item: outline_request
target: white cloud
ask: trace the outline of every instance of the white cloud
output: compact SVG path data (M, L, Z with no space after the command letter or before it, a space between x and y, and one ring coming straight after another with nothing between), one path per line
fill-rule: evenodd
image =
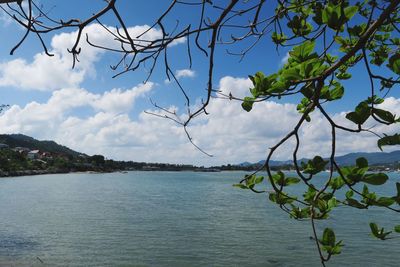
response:
M300 117L295 104L285 104L268 101L255 104L253 110L248 113L241 108L240 102L214 98L207 110L210 115L197 118L189 128L195 143L215 157L210 158L202 154L189 143L181 127L168 120L142 113L136 118L129 117L129 111L135 103L153 89L154 85L150 83L145 85L139 85L129 90L115 89L97 95L81 88L66 88L55 91L47 102L43 103L32 102L23 107L14 105L0 116L0 129L5 133L24 133L40 139L52 139L76 150L91 154L103 154L109 158L140 161L187 163L210 165L262 160L266 156L270 147L291 131ZM301 140L299 157L311 157L317 155L328 156L330 152L330 127L321 114L316 112L312 116L312 121L303 125L299 132ZM342 154L357 151L376 151L376 137L367 133L357 135L337 131L337 153ZM225 77L219 81L219 89L225 93L231 93L240 97L249 94L248 89L251 85L248 79ZM294 140L290 139L288 144L282 147L277 153L275 159L287 159L292 156ZM400 99L389 98L382 106L400 115ZM345 117L345 112L331 115L337 123L355 127ZM398 126L385 127L377 126L375 131L391 133L399 130ZM75 111L80 108L89 108L90 112L81 116ZM367 122L372 126L374 122Z
M118 49L120 44L115 41L113 36L106 31L103 27L98 24L91 24L85 28L79 46L82 50L78 56L79 61L72 70L72 57L67 49L72 49L77 35L77 31L57 34L52 38L49 50L54 56L50 57L44 53L39 53L34 56L32 62L19 58L9 61L0 63L0 87L15 87L20 89L31 90L51 91L68 87L78 87L89 74L93 79L96 73L94 64L100 60L101 55L105 53L105 50L93 47L87 43L84 37L87 33L92 44ZM162 36L161 30L153 29L149 29L148 25L128 27L129 34L134 37L148 30L139 40L135 40L136 45L143 44L144 41L153 40ZM182 38L170 45L178 44L186 41ZM115 27L107 27L110 31L115 33L117 31Z
M5 63L0 63L0 86L4 87L11 86L23 89L34 89L43 91L54 90L58 88L78 86L83 81L85 74L85 70L80 69L71 70L71 58L63 57L57 54L53 57L49 57L42 53L36 55L32 63L28 63L25 59L17 59L9 61Z
M176 79L187 78L192 78L196 76L196 72L194 70L188 69L179 69L181 70L176 70L174 76L175 74ZM165 79L164 82L166 84L170 84L173 80Z
M16 105L10 107L0 118L0 124L4 132L9 133L16 133L20 132L43 138L57 138L58 135L63 133L62 124L69 125L74 122L81 121L86 122L80 118L70 115L75 109L83 107L91 107L96 114L88 119L89 125L80 125L75 130L76 133L85 133L84 129L89 129L97 132L100 129L94 128L90 128L91 123L96 122L105 117L114 119L110 121L112 127L112 121L116 118L121 118L121 113L127 113L134 105L136 100L143 96L153 88L153 83L148 83L144 85L139 85L128 90L114 89L101 95L91 93L83 89L75 88L67 88L55 91L46 103L31 102L22 108ZM98 126L103 124L94 124ZM68 140L62 140L68 142Z
M175 75L177 79L188 77L190 78L195 77L196 74L194 70L186 69L180 69L182 70L177 70Z

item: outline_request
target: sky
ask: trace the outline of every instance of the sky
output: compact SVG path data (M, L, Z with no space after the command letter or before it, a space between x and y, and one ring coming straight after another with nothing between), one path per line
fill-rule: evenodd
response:
M91 47L83 41L79 44L82 49L77 65L72 70L72 57L67 51L73 44L76 29L65 29L45 35L44 39L54 57L46 56L37 38L31 35L11 57L10 51L24 34L24 30L0 10L0 102L11 106L0 114L0 133L22 133L40 140L53 140L72 149L91 155L100 153L109 159L190 164L208 166L248 161L255 162L264 159L270 147L289 132L300 117L295 108L300 97L258 103L250 113L244 111L239 102L216 98L212 100L206 111L210 114L196 118L188 129L196 145L213 156L204 155L190 143L182 127L170 120L159 118L144 111L161 114L150 102L153 101L169 110L177 110L179 116L184 116L184 98L175 82L167 80L162 62L158 65L147 83L148 66L112 79L116 73L109 67L117 63L120 55ZM277 51L268 39L264 39L243 59L226 53L227 46L220 45L216 50L214 88L241 98L248 95L251 83L247 77L258 71L274 73L284 64L288 51L283 49ZM207 58L197 50L193 51L193 64L190 69L186 48L189 41L193 46L193 40L181 39L169 47L171 65L179 82L183 85L191 99L191 105L199 105L206 95L208 64ZM343 100L325 107L337 122L349 126L353 126L345 117L346 112L353 110L355 105L366 98L369 90L369 82L363 67L356 67L352 72L354 78L344 83L346 94ZM119 1L121 13L131 33L139 33L148 28L167 6L168 1L147 0L143 1ZM318 155L327 156L330 152L330 127L320 114L314 113L311 122L300 128L301 142L299 158ZM40 2L52 17L61 18L77 17L84 18L104 6L104 1L49 1ZM352 135L338 132L337 155L361 151L370 152L377 151L376 137L370 134ZM185 6L177 9L167 21L167 26L175 25L177 19L182 26L193 21L199 13L195 7ZM111 37L99 24L93 23L85 29L92 41L100 44L115 45ZM394 88L382 107L400 115L400 96ZM292 140L275 154L277 160L289 160L293 150ZM383 127L368 121L369 126L378 132L388 134L398 132L398 126ZM110 16L106 16L102 21L110 30L115 30L116 21ZM157 38L162 33L158 27L148 32L146 38ZM242 44L228 47L231 51L240 51L245 48ZM207 36L203 36L202 42L207 42Z

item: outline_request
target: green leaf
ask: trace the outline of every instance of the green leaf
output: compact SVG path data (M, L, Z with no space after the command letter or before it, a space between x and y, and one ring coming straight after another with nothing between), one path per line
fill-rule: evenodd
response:
M285 184L285 174L283 172L279 171L276 174L272 175L272 179L274 182L275 183L279 185L280 186L284 186Z
M392 70L395 73L399 75L400 75L400 54L398 53L395 54L389 58L388 68Z
M377 144L381 151L383 146L394 145L399 145L400 143L400 135L398 134L397 134L390 136L386 136L378 140Z
M396 225L394 228L394 231L398 233L400 233L400 225Z
M331 198L328 202L328 208L331 209L337 206L337 202L336 198Z
M390 112L385 110L375 108L372 110L374 114L380 118L380 119L389 123L395 123L396 119L394 115Z
M284 35L286 34L281 33L273 32L272 37L273 42L276 44L284 44L286 42L287 38L288 37Z
M374 185L381 185L385 183L388 179L388 177L386 174L382 173L374 173L372 174L366 174L362 179L363 182Z
M363 23L359 25L355 25L354 27L348 27L347 29L350 35L351 34L353 36L361 36L361 35L365 30L367 25L365 24L367 23Z
M378 237L379 233L378 227L376 223L372 223L372 221L369 225L372 233L375 237Z
M292 204L291 203L292 209L290 213L294 218L299 219L308 218L310 215L310 209L309 207L305 208L302 209L302 208L295 206Z
M261 183L264 179L264 177L263 176L259 176L255 178L254 183L257 184Z
M350 199L354 194L355 193L351 190L347 191L345 195L347 199Z
M321 212L325 212L328 208L328 206L327 202L321 199L317 199L316 203L318 208Z
M381 98L376 95L372 96L374 97L368 97L366 101L369 104L373 104L378 105L383 103L384 101L385 100Z
M300 45L293 48L292 51L289 52L290 56L297 62L300 63L312 58L316 58L319 57L315 54L312 54L313 51L315 47L315 41L305 41Z
M337 190L341 188L345 183L343 179L340 177L336 177L331 180L330 185L332 189Z
M300 74L300 70L297 68L289 68L291 69L287 69L282 72L281 75L282 78L288 81L297 81L302 79L302 76Z
M257 86L255 85L260 84L265 77L265 74L262 72L258 72L254 75L256 76L249 76L249 77L253 83L254 86Z
M290 85L290 83L288 86L288 83L282 81L278 81L274 83L273 84L267 91L268 93L275 94L282 93L288 89Z
M254 102L254 98L249 97L245 97L244 100L241 105L243 109L247 111L248 112L250 112L252 109Z
M357 12L358 11L358 7L356 6L350 6L345 8L344 9L344 13L347 20L350 20Z
M351 112L346 115L346 118L359 125L363 124L369 117L370 115L370 109L371 109L368 105L366 101L363 101L356 107L354 112Z
M348 205L349 205L356 208L361 209L366 209L367 207L356 200L351 198L347 198L349 199L346 199Z
M328 252L333 255L338 254L342 253L341 252L341 248L343 245L342 246L342 241L340 241L331 249L332 250Z
M308 85L307 85L301 88L300 92L307 98L311 99L314 93L314 88L312 84Z
M251 188L255 187L253 186L260 183L264 180L264 177L262 176L257 176L253 174L254 175L246 175L245 178L246 186L250 188Z
M324 246L335 246L336 238L334 232L331 228L325 228L323 234L323 236L321 242Z
M286 186L299 183L301 180L299 178L293 177L289 177L285 179L285 184Z
M299 57L304 58L305 58L312 53L315 47L315 41L306 41L301 44L302 45L296 46L293 50L293 52L297 54Z
M336 87L330 91L330 95L329 100L334 100L341 99L344 94L344 87L342 86L338 86Z
M304 200L310 203L311 202L313 201L314 197L315 196L317 191L311 187L308 187L307 191L303 194Z
M351 78L353 76L349 73L345 72L339 72L341 73L337 73L336 76L338 79L342 80L346 80Z
M365 186L364 184L362 194L365 195L369 194L369 190L366 184Z
M329 161L327 161L323 160L323 158L319 156L315 156L312 160L309 160L307 164L304 164L303 168L304 168L303 172L308 174L312 174L313 175L323 171L326 165Z
M357 167L361 168L365 168L368 167L368 162L366 158L362 157L356 159L356 163Z
M334 36L334 38L335 42L342 46L347 46L348 42L348 40L343 38L344 37L338 36Z
M379 239L384 240L387 238L385 237L391 233L391 231L387 232L384 231L384 228L379 229L379 228L376 223L372 223L371 221L370 226L372 235Z
M269 194L269 198L271 201L276 203L280 205L289 204L293 202L295 200L288 197L281 193L277 192L274 192Z
M394 198L396 202L396 203L400 205L400 183L398 182L396 182L396 184L397 194Z
M395 203L395 200L392 198L385 197L381 197L376 201L375 205L380 206L386 207L390 206Z
M347 114L346 115L345 117L349 120L355 123L356 124L361 124L365 122L365 120L359 116L356 112L351 112ZM243 104L242 105L243 107Z

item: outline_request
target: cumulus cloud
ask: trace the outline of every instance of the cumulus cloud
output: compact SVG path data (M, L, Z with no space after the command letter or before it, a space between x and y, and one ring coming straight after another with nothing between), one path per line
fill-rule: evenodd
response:
M104 124L92 123L102 121L103 117L112 118L121 118L121 113L126 114L134 105L136 100L143 96L153 88L153 83L148 83L139 85L128 90L114 89L103 94L94 94L80 88L66 88L53 92L49 100L45 103L31 102L24 107L20 107L16 105L11 106L0 118L0 124L4 132L9 133L24 133L43 138L49 138L56 137L64 131L62 125L70 126L72 123L80 121L84 124L87 120L87 125L80 125L74 131L85 133L84 129L89 129L92 131L98 131L98 128L91 128L90 125L95 125L100 126ZM84 120L69 114L75 110L82 107L87 107L92 108L95 114ZM110 126L114 120L110 120Z
M207 152L213 154L213 159L205 156L190 144L182 128L170 121L141 112L137 117L130 116L129 111L141 97L146 96L154 87L153 83L139 85L127 90L115 89L97 95L81 88L66 88L54 91L46 103L32 102L22 107L14 105L0 116L0 129L5 133L24 133L40 139L51 139L79 151L90 154L102 154L110 158L127 160L161 162L188 163L211 165L251 161L255 162L266 157L270 147L291 131L300 117L295 105L268 101L255 104L251 112L243 111L240 102L214 98L207 110L210 115L197 118L189 128L194 142ZM305 123L300 129L299 133L301 140L299 157L311 157L317 155L328 156L330 152L330 127L321 114L315 112L310 123ZM376 137L367 133L355 135L337 131L337 153L342 154L357 151L376 151ZM249 94L248 90L252 83L248 79L229 77L224 77L219 82L219 90L241 97ZM277 152L275 159L285 160L290 158L293 151L294 140L292 139ZM381 106L400 115L400 99L389 98ZM338 123L354 127L345 117L346 112L332 114L333 119ZM375 131L388 133L399 131L398 126L376 126ZM91 111L83 115L76 111L82 108L87 108ZM375 125L371 120L370 125Z
M9 61L5 63L0 63L0 86L4 87L9 86L25 89L34 89L43 91L54 90L58 88L65 87L78 86L83 80L85 76L85 71L80 68L75 70L71 70L71 58L64 57L57 54L51 58L41 52L40 54L35 55L33 62L30 63L23 59L17 59Z
M49 50L54 56L50 57L44 53L40 53L36 54L31 62L24 59L19 58L9 61L0 63L0 86L4 87L9 86L21 89L32 90L51 91L67 87L78 87L87 76L95 77L96 73L94 64L99 61L101 57L106 51L92 46L85 41L80 41L79 46L82 52L78 55L79 61L72 70L72 55L66 50L73 47L77 35L77 31L67 33L61 33L56 35L52 38ZM109 33L99 24L91 24L85 28L82 36L88 35L91 43L105 47L119 49L119 43L115 41L113 36ZM145 41L153 40L162 37L162 30L154 29L149 29L148 25L137 26L129 27L128 30L131 36L136 37L146 31L146 32L139 40L135 40L135 45L141 45ZM186 41L184 37L170 45L175 45ZM107 27L109 31L116 33L118 30L114 27Z
M195 77L196 74L195 71L188 69L180 69L182 70L177 70L175 76L176 74L177 79L183 78L186 77L191 77L189 78Z
M174 76L175 74L176 79L187 78L192 78L196 76L196 72L194 70L188 69L179 69L181 70L176 70ZM164 82L166 84L170 84L172 81L173 80L165 79Z

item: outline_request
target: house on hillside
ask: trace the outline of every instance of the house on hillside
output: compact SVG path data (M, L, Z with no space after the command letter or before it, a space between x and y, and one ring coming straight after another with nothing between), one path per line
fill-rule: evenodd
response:
M53 157L51 153L49 152L43 152L40 154L40 158L43 159L49 160L53 159Z
M27 157L30 159L38 159L40 155L40 151L38 150L32 150L28 152Z
M11 150L14 150L16 152L20 153L21 154L27 154L30 150L29 148L23 147L16 147Z

